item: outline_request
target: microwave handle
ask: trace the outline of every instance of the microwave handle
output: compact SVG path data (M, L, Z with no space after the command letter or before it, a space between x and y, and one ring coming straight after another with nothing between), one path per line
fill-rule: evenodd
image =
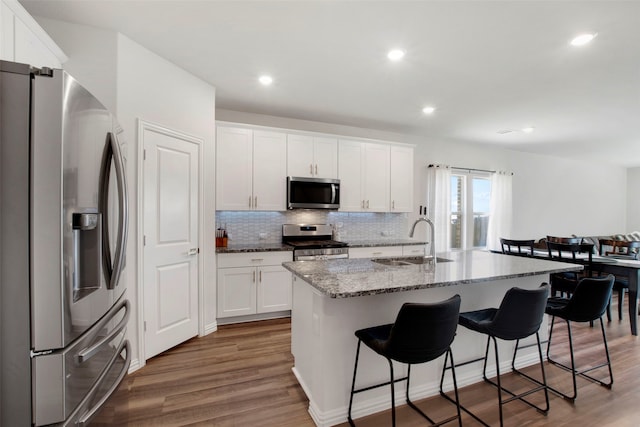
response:
M334 204L336 203L336 184L331 184L332 196L331 203Z

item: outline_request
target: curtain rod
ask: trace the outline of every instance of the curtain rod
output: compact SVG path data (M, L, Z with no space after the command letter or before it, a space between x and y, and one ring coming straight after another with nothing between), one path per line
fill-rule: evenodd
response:
M504 172L492 170L480 169L464 167L452 166L445 165L439 164L429 164L428 167L431 168L438 168L442 167L463 171L474 172L497 173L503 173L511 175L515 175L514 174L513 172Z
M428 166L429 168L433 167L437 168L442 167L459 170L465 170L470 172L473 171L479 172L496 173L496 171L492 170L488 170L472 168L462 167L452 166L437 164L429 164Z

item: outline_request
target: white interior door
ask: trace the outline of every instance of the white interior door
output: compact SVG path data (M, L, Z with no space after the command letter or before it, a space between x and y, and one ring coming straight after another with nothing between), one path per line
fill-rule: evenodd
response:
M145 358L146 360L198 334L198 273L199 251L198 247L199 223L199 158L201 153L199 141L187 136L158 127L144 124L141 137L144 149L144 285Z

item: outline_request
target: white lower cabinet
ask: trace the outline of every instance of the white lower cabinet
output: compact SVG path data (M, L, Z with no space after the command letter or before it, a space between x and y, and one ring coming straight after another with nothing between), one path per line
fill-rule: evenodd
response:
M380 246L378 247L369 247L353 248L349 248L349 257L354 259L361 258L375 258L394 257L398 257L403 256L403 246Z
M403 256L425 256L425 246L426 245L423 244L419 245L407 245L403 246Z
M222 318L291 310L292 288L291 273L282 267L282 262L292 261L292 252L255 252L245 253L217 254L217 317Z

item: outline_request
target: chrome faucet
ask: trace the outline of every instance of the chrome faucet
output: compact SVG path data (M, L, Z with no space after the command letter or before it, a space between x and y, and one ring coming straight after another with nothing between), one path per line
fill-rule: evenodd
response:
M436 264L435 245L434 240L435 242L435 236L434 225L432 221L425 216L418 218L413 224L409 236L411 239L414 235L414 232L417 224L421 222L425 222L429 225L431 237L430 248L430 254L428 257L426 254L426 246L425 249L425 258L431 258L434 265ZM429 245L429 242L425 243Z

